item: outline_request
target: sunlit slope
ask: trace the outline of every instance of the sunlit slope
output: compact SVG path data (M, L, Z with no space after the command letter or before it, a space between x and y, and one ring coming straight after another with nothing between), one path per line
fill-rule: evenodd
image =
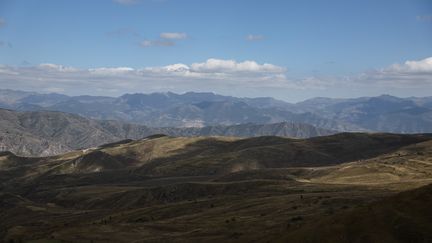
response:
M137 173L150 176L168 176L213 175L256 169L327 166L350 162L360 161L375 164L380 160L398 161L414 163L418 163L422 166L428 166L429 144L430 136L422 135L344 133L330 136L307 139L293 139L278 137L261 137L244 139L229 137L172 137L157 135L140 140L126 140L96 148L80 150L53 157L40 158L29 170L36 168L40 165L39 169L43 168L44 173L53 174L88 173L112 170L128 170ZM17 161L20 157L7 155L0 158L4 160L3 164L13 168L16 163L6 162L10 160ZM411 151L421 150L423 154L416 154ZM404 160L409 153L411 160ZM347 165L349 169L356 166ZM28 160L22 157L23 161Z
M398 183L408 181L423 181L429 178L432 183L432 141L427 141L416 144L406 146L392 152L388 153L369 159L352 162L333 167L331 171L323 176L312 179L311 182L324 183L360 184Z

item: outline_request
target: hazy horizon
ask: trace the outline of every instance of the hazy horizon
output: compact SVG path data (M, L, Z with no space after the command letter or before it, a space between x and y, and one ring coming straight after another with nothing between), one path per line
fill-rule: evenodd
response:
M84 93L80 94L67 94L55 92L31 91L27 90L9 89L0 89L0 91L9 90L15 92L25 92L41 94L55 94L66 95L71 97L82 96L103 96L107 97L116 98L123 96L123 95L140 94L148 95L153 94L161 94L172 93L178 95L183 95L189 93L210 93L215 95L228 96L239 98L271 98L293 104L298 103L312 99L318 98L339 99L356 99L372 97L386 96L390 96L399 98L403 99L412 98L427 98L432 97L432 95L426 96L401 96L386 94L384 93L373 96L350 96L342 97L316 96L296 101L292 101L281 99L275 97L269 96L238 96L218 93L210 91L207 92L203 91L199 92L195 91L177 92L172 91L156 92L129 92L123 93L119 95L93 95Z

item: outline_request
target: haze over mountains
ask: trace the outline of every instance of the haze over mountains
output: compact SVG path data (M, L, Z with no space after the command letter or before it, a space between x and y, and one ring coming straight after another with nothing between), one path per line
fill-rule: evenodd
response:
M16 154L24 156L46 156L59 154L73 150L98 146L102 144L114 142L126 139L139 139L156 134L165 134L173 136L226 136L247 137L262 136L267 135L304 138L334 134L336 131L319 128L306 124L286 122L271 124L258 125L254 124L245 124L226 126L219 126L180 128L158 127L152 128L144 125L124 123L120 121L96 120L82 117L74 114L59 112L44 111L26 112L19 112L10 110L0 109L0 151L10 151Z
M115 120L146 125L152 127L198 127L218 125L231 125L248 123L261 124L284 122L306 123L321 128L340 131L373 131L403 133L417 133L432 132L432 97L422 97L400 98L387 95L349 99L316 98L293 104L267 97L261 98L239 98L208 93L201 93L189 92L184 94L166 93L138 94L128 94L118 97L84 96L68 96L54 93L48 94L7 90L0 90L0 107L23 111L37 111L44 110L68 112L94 119Z

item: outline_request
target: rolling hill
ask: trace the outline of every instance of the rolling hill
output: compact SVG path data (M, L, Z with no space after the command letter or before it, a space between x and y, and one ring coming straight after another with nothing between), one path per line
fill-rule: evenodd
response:
M294 139L270 136L250 138L220 137L174 137L155 135L140 140L124 140L94 148L74 151L55 156L34 158L17 156L9 152L0 153L0 229L0 237L3 241L46 242L140 242L265 242L269 241L292 242L362 242L423 242L429 240L431 220L428 208L431 186L414 189L432 183L432 137L428 135L367 134L363 133L342 133L336 135L303 139Z

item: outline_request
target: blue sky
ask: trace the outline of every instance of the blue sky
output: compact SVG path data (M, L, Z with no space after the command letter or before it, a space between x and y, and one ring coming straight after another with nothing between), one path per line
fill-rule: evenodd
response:
M432 56L432 1L336 1L216 0L100 0L88 1L44 0L38 1L0 0L0 65L0 84L4 87L45 92L54 91L70 94L80 94L117 95L125 92L184 91L210 91L239 96L272 96L291 101L295 101L317 96L338 97L372 95L387 93L402 96L425 96L432 83L428 58ZM188 72L180 75L177 69L172 72L172 64L183 64ZM414 66L405 65L407 61L416 62ZM263 68L265 63L277 68ZM99 77L89 70L98 70ZM421 74L415 73L419 66ZM89 85L85 90L81 85Z

